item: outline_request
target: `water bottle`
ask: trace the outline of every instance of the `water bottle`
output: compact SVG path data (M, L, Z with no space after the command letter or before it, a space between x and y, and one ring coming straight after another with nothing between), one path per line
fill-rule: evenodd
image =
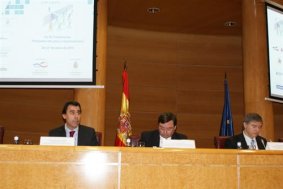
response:
M241 142L237 142L237 149L242 149Z

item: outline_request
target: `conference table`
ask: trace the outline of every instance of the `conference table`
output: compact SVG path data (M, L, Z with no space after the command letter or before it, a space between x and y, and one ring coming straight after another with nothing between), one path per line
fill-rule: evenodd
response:
M0 189L34 188L47 189L107 189L164 188L170 188L179 189L186 188L195 189L222 188L226 189L279 188L283 188L283 151L230 150L224 149L191 149L169 148L123 147L97 147L75 146L51 146L29 145L6 145L0 145Z

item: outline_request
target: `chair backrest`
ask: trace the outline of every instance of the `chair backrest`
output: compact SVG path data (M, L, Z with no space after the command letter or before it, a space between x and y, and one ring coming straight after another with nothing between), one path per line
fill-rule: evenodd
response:
M214 142L215 148L221 148L219 149L224 148L225 143L228 138L230 138L230 136L215 136L214 138Z
M4 127L0 126L0 144L3 144L4 134L4 130L5 132Z
M102 144L102 132L96 132L96 137L98 142L98 146L101 146Z

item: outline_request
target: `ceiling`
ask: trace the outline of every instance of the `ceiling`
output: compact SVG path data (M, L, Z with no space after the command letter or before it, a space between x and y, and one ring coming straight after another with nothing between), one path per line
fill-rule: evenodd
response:
M113 26L137 29L158 31L167 32L198 34L211 35L233 35L240 36L242 27L241 14L242 14L241 5L241 0L108 0L108 25ZM158 7L161 12L154 14L148 13L147 9L151 7ZM236 25L232 27L223 26L226 21L232 21L236 22Z

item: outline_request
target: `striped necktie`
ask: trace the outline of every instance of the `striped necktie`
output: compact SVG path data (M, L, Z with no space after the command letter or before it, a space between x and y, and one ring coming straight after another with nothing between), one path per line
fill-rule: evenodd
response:
M255 150L256 149L255 140L253 138L251 141L251 149Z

